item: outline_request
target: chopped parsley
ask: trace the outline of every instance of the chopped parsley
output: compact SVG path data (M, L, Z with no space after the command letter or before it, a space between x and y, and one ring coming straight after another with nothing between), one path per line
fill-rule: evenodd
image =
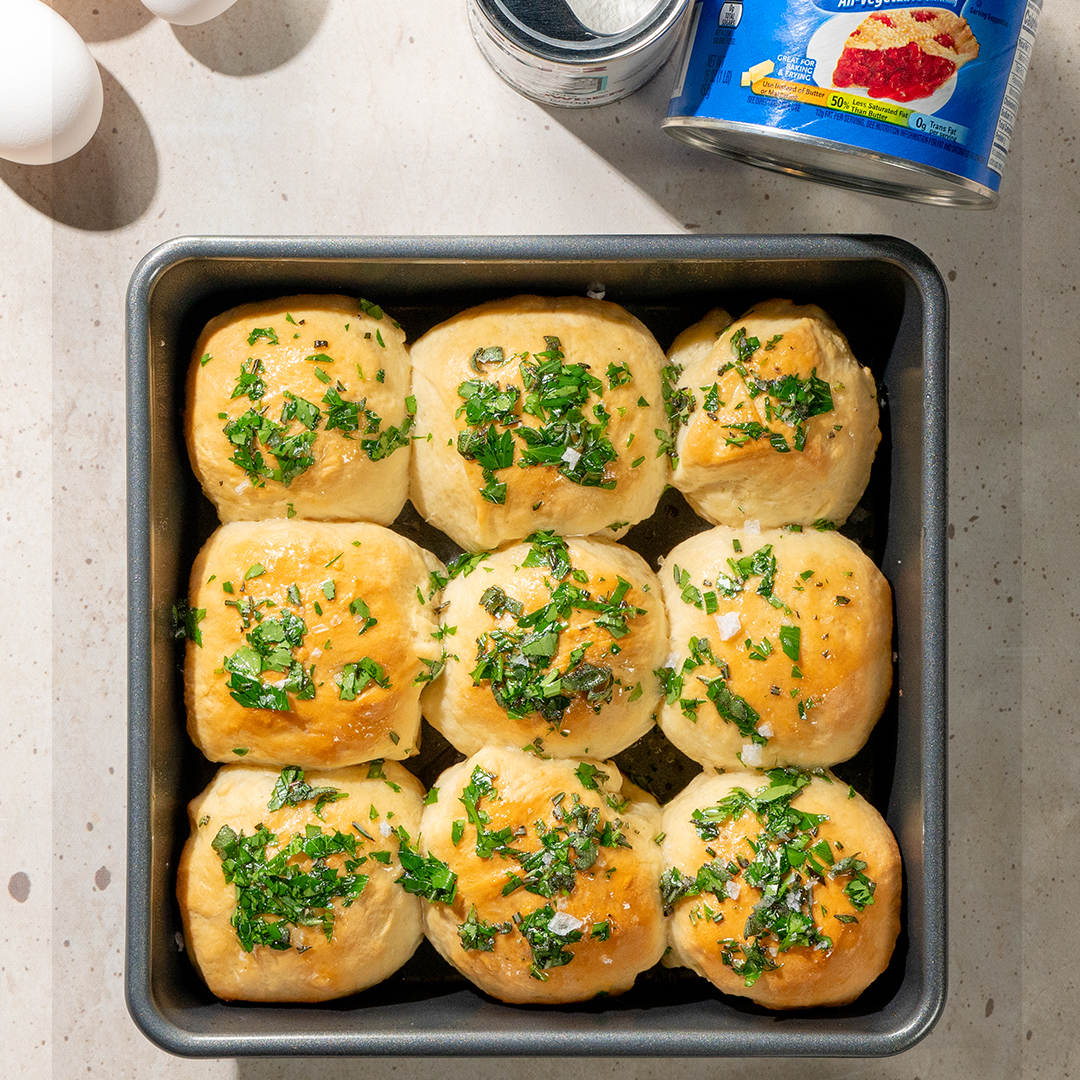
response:
M361 447L371 461L376 462L387 458L397 450L408 446L412 440L410 435L415 419L416 407L415 400L410 395L406 400L406 414L400 425L392 425L381 431L379 429L382 420L375 416L375 433L366 438L361 438Z
M291 927L320 927L328 942L333 937L334 901L340 899L342 907L349 907L362 894L369 877L355 872L364 860L356 858L356 838L338 831L329 833L314 825L306 826L304 832L295 834L270 857L266 849L277 844L280 838L260 823L251 836L235 832L229 824L222 825L211 844L220 858L225 881L235 887L236 904L230 921L245 952L251 952L258 944L280 951L292 948ZM344 874L326 864L333 855L345 855ZM306 871L293 859L304 855L311 862Z
M726 561L731 574L718 571L712 584L716 592L710 597L710 593L694 585L688 572L673 564L673 579L681 591L683 601L701 610L709 611L709 606L718 604L717 594L730 599L744 591L751 578L756 577L760 579L755 591L773 607L790 615L789 607L774 593L777 563L770 544L738 559L730 558Z
M517 915L513 921L530 946L532 957L529 975L540 981L548 981L547 971L571 962L575 954L566 947L579 941L583 938L583 930L569 926L564 929L559 925L556 910L549 904L535 909L525 916Z
M606 374L608 382L609 389L614 389L627 383L632 380L632 374L627 363L616 364L611 361L608 365Z
M665 872L660 885L666 909L670 911L681 899L710 893L719 901L738 895L742 887L751 886L759 894L739 935L720 939L721 961L742 976L748 988L763 974L782 966L776 957L797 946L828 952L834 942L813 919L814 888L828 879L848 877L844 890L856 912L873 902L874 884L864 873L868 864L852 855L838 860L833 852L842 850L842 844L821 837L819 831L828 815L804 812L791 803L811 781L811 775L795 768L768 770L768 783L752 794L737 787L716 805L693 810L690 821L701 840L708 843L718 838L722 827L751 813L761 826L755 838L746 837L747 853L727 862L714 856L691 877L675 868ZM857 917L842 912L833 916L843 923L857 922ZM723 921L723 911L712 912L713 922ZM695 908L690 917L701 917Z
M234 448L231 461L243 468L252 484L261 488L268 478L287 486L316 462L311 452L316 438L315 431L306 429L290 434L285 423L278 423L256 409L250 409L242 415L228 422L222 430ZM263 449L275 459L276 467L267 462ZM282 412L290 411L290 403L287 399Z
M779 636L784 653L788 658L797 663L800 657L801 630L799 626L781 625L779 632Z
M368 605L361 597L356 597L349 603L349 612L359 620L360 624L360 628L357 636L361 636L374 626L378 624L378 620L372 616Z
M282 610L279 618L269 618L259 609L268 602L257 602L249 597L246 601L226 602L237 608L245 628L252 627L245 636L247 643L223 660L223 670L229 674L227 685L231 697L243 707L290 711L290 693L298 700L311 700L315 695L314 666L308 671L300 661L293 658L293 650L300 646L308 630L304 620L287 609ZM271 682L264 681L261 676L268 671L285 676Z
M586 805L576 793L559 792L551 797L551 810L547 818L534 821L532 827L539 844L532 850L525 849L526 826L491 828L491 816L485 807L498 799L494 775L476 765L459 799L475 832L475 853L482 859L498 858L517 864L516 868L506 867L502 896L508 896L520 890L540 897L546 902L524 915L520 910L507 923L486 923L478 914L474 905L457 932L466 951L493 951L497 935L519 931L531 947L530 976L546 981L548 970L569 963L575 954L566 947L583 939L585 923L566 912L557 912L552 900L573 894L579 874L593 875L601 870L602 850L630 846L619 819L607 820L599 808ZM576 770L578 778L588 790L598 789L598 780L607 776L586 762ZM593 921L589 940L607 941L613 933L613 923L609 919ZM455 847L465 838L466 821L454 821L450 835ZM609 876L616 867L610 866L602 871Z
M692 391L688 388L678 386L678 380L682 372L682 365L665 365L662 371L662 392L665 411L669 424L669 431L657 429L655 433L661 444L659 453L667 452L674 467L678 461L675 446L678 433L681 427L689 424L691 415L696 410L696 400Z
M365 435L377 432L381 425L381 418L366 408L366 398L356 401L345 400L341 395L344 386L339 382L335 387L331 387L325 391L322 397L323 404L327 406L326 430L340 430L345 435L351 437L351 433L358 431L361 426L361 417L363 417Z
M764 398L758 405L766 422L721 423L730 432L725 443L738 447L766 438L777 452L804 451L806 440L806 424L811 417L832 412L834 407L831 384L817 377L816 367L806 379L791 373L772 379L762 379L748 368L761 344L758 338L748 336L743 326L735 331L730 340L733 359L718 369L718 375L722 377L729 371L735 370L744 383L750 399ZM768 425L778 422L792 429L790 446L785 435ZM777 335L764 345L764 351L772 351L783 335ZM715 420L715 409L706 409Z
M463 790L459 799L465 807L468 820L476 831L476 853L479 858L489 858L496 852L504 856L514 854L508 846L511 840L513 830L509 827L499 830L489 830L490 816L486 810L481 809L480 804L484 798L494 799L497 794L493 784L494 777L480 766L474 766L469 783Z
M581 762L576 768L575 773L583 787L589 790L599 790L603 781L609 779L608 775L589 762Z
M556 806L553 814L555 825L550 827L541 822L534 823L541 845L537 851L513 853L522 870L520 875L508 872L508 881L503 890L505 896L519 887L531 893L548 898L570 894L575 886L577 873L589 871L599 859L601 847L630 846L621 831L621 823L616 819L614 824L602 819L599 808L585 806L576 795L571 795L569 807Z
M480 464L485 485L479 489L484 499L495 504L505 504L507 483L496 475L516 463L520 468L543 465L557 468L564 477L581 486L613 488L616 481L607 477L606 468L618 457L607 434L610 416L602 401L603 385L583 364L566 363L559 338L546 335L544 351L516 355L523 388L484 379L465 380L456 391L463 402L455 415L464 417L466 426L458 433L457 450L462 457ZM502 365L508 361L501 346L478 347L470 359L470 367L482 375L487 365ZM624 378L619 367L610 365L608 380ZM539 422L535 427L521 423L527 413ZM601 400L589 405L593 396Z
M433 855L422 856L410 847L410 837L402 826L396 830L399 842L398 856L404 873L396 881L408 893L420 896L430 903L452 904L457 894L457 875L443 862Z
M353 701L372 683L387 690L391 685L383 666L365 655L359 661L346 663L335 678L339 692L339 700Z
M717 678L707 679L699 676L698 680L706 687L706 696L722 719L735 725L741 736L758 745L765 745L768 741L767 737L758 733L757 726L761 718L757 711L743 698L731 691L727 685L727 676L723 674Z
M446 568L446 578L442 584L459 576L467 577L484 561L488 559L491 553L486 551L471 553L465 552L451 559Z
M202 634L198 624L206 616L206 609L196 609L191 607L187 599L183 598L172 606L172 620L174 641L186 640L191 641L198 646L202 647Z
M312 787L306 781L303 769L298 766L286 766L281 772L273 788L270 800L267 805L270 811L279 809L286 805L297 806L303 802L315 800L314 814L322 820L322 811L326 804L348 798L348 793L328 786L320 787Z
M484 367L488 365L502 365L507 359L502 346L478 347L469 359L469 368L478 373L482 373Z
M545 339L547 350L533 355L536 364L524 362L520 366L525 392L521 410L542 421L539 427L520 426L516 433L526 444L522 452L521 465L556 465L563 476L582 486L614 488L616 482L605 478L605 468L617 459L614 447L606 435L610 415L601 401L591 407L591 419L584 413L591 395L602 398L602 383L590 374L585 364L566 364L559 339L548 335Z
M441 674L445 667L447 654L445 650L440 658L434 658L418 657L422 667L412 681L412 685L420 685L424 683L433 681Z
M561 581L573 570L568 546L564 538L549 530L541 530L531 534L527 539L531 546L529 551L522 563L523 567L532 567L547 566L555 578Z
M536 712L557 730L575 695L582 698L597 712L613 697L616 680L610 667L584 659L592 641L573 649L562 669L555 665L561 638L574 611L590 612L594 627L616 640L630 633L628 621L646 612L625 600L631 584L619 576L611 593L596 595L575 583L588 577L573 567L565 541L551 532L538 532L529 537L532 547L521 565L548 568L558 583L546 582L551 597L548 602L529 612L522 603L497 585L484 591L479 603L495 618L511 617L513 628L495 627L477 637L477 664L470 674L475 685L488 684L497 703L515 720Z
M241 364L240 374L237 378L235 387L231 395L230 401L242 396L246 396L253 402L259 401L265 395L267 387L261 376L262 366L262 361L251 358ZM247 366L248 361L251 365L250 370Z
M281 418L282 424L287 424L295 419L307 430L314 431L323 417L318 406L307 400L285 391L283 395L285 402L282 409Z
M749 659L762 662L766 661L773 651L773 646L768 637L763 637L761 644L756 644L749 638L745 640L745 645Z
M463 949L467 951L475 951L490 952L494 950L495 939L496 935L510 933L513 929L512 921L490 924L478 917L475 905L473 905L464 923L459 925L458 933Z
M272 418L260 404L268 389L264 379L262 361L251 358L243 363L231 398L247 396L254 406L246 412L227 422L223 430L233 447L232 461L244 470L252 484L262 487L269 479L287 486L315 463L313 449L321 423L323 431L339 430L346 439L359 432L361 448L371 461L379 461L410 443L416 408L414 398L406 398L406 414L400 425L383 426L383 419L367 407L366 397L354 402L343 397L346 388L339 380L336 384L320 365L314 368L315 376L327 387L318 404L285 390L279 419ZM322 352L305 357L314 363L334 363L333 358ZM251 333L265 336L274 332L256 330Z

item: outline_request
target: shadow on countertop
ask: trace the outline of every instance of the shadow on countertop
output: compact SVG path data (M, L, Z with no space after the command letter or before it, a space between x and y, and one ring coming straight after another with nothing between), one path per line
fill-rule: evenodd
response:
M212 21L195 26L173 26L172 30L178 42L195 60L211 70L230 76L242 77L260 74L281 66L297 56L315 36L325 17L330 0L240 0Z
M0 160L0 179L26 203L60 223L88 231L99 232L121 228L137 220L151 204L158 184L158 160L151 131L135 102L114 76L99 63L104 93L103 115L96 133L82 151L53 165L31 166Z
M154 21L155 16L138 0L96 0L96 4L83 0L49 0L50 6L70 24L85 42L90 43L115 40L129 36L139 31Z
M612 168L666 209L681 226L689 232L718 233L742 231L744 221L760 221L762 200L768 200L770 191L792 187L801 193L807 186L805 182L769 174L764 171L675 141L661 129L676 74L671 60L647 84L629 96L611 104L594 108L576 109L541 106L548 116L610 164ZM775 231L791 231L790 222L778 223Z
M860 232L904 235L933 215L946 227L967 211L913 203L816 182L753 166L676 141L662 129L676 77L676 56L667 62L652 80L631 95L607 106L580 109L539 106L547 115L668 212L677 224L690 233L809 233Z

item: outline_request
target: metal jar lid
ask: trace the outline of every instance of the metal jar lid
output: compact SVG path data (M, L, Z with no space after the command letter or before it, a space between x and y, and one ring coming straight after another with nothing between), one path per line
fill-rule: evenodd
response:
M659 69L676 45L681 22L689 9L689 0L657 0L652 4L596 4L593 26L586 25L578 15L590 9L584 1L576 5L577 10L564 0L469 0L469 16L478 45L495 70L518 91L542 103L561 105L596 105L615 100L638 88ZM631 21L617 17L621 7Z

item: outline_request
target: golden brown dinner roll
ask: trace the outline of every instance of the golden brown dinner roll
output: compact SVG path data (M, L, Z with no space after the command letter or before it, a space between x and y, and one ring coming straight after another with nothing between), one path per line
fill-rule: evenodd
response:
M671 911L669 937L675 962L693 969L726 993L747 997L768 1008L785 1009L843 1005L855 1000L887 967L900 929L901 861L895 839L879 813L851 788L828 773L814 776L793 769L698 776L663 809L664 898Z
M503 548L452 579L444 590L441 616L448 655L443 676L427 685L423 699L424 716L462 752L470 755L485 745L512 746L538 745L543 753L558 757L608 757L626 748L650 729L661 692L656 672L668 655L667 623L659 581L639 554L601 538L563 538L551 533L536 533L525 542Z
M431 554L400 535L377 525L276 520L224 524L211 536L197 558L191 572L185 681L189 733L200 750L213 761L234 761L240 755L253 762L333 768L381 757L401 759L417 752L419 734L421 685L437 670L440 656L433 589L443 565Z
M892 685L891 590L883 575L855 543L833 531L770 530L758 533L719 526L686 540L671 551L660 573L669 622L671 650L665 674L666 696L659 722L666 736L688 756L708 767L731 768L783 765L822 767L846 760L860 750L885 706Z
M660 386L664 355L646 327L617 304L581 297L516 296L474 307L432 329L411 346L417 433L433 435L414 447L410 493L419 513L467 550L487 549L545 528L571 535L602 533L612 539L652 513L668 478L668 464L656 432L667 428Z
M638 973L658 962L666 946L660 891L660 811L653 798L626 781L611 762L538 759L519 750L488 748L443 772L425 806L421 826L425 853L445 863L458 877L453 903L424 904L425 933L441 954L468 979L495 998L514 1003L554 1003L580 1001L629 989Z
M813 305L798 306L787 300L771 300L752 307L743 317L732 322L724 311L716 310L677 337L668 354L676 382L668 391L668 408L676 429L674 484L700 514L715 524L740 525L748 519L767 529L790 523L810 524L822 519L841 525L863 495L880 436L875 382L871 372L856 361L842 333L824 311Z
M402 328L376 305L350 297L301 295L248 304L224 312L209 322L195 345L187 381L186 434L193 469L223 522L291 516L324 520L361 520L390 525L400 511L407 496L411 432L410 364Z
M206 790L188 805L191 833L179 861L177 888L187 953L214 995L228 1000L314 1002L340 997L373 986L397 970L413 953L422 937L420 900L397 882L403 875L402 860L416 846L423 789L419 782L399 764L379 761L341 770L312 772L243 764L222 767Z

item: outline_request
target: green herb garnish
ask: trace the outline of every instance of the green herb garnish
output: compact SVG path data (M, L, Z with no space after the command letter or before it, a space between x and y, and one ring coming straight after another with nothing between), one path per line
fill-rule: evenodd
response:
M828 816L801 811L791 803L811 780L811 775L796 768L768 770L769 783L752 793L738 787L717 804L695 810L690 819L700 838L707 843L718 838L721 828L749 813L756 818L761 828L749 845L748 855L725 864L716 859L703 865L692 879L676 868L664 874L662 893L668 910L685 897L711 892L718 900L734 895L747 884L760 892L739 937L720 939L722 962L742 976L747 987L782 963L776 957L797 946L827 951L834 943L813 920L814 887L829 878L849 876L845 891L857 911L873 900L874 883L865 876L866 863L854 856L837 860L833 852L842 846L820 837L819 829ZM858 920L841 912L836 918L843 923Z
M202 634L198 624L206 616L206 609L196 609L191 607L187 599L183 598L172 606L172 620L174 640L188 640L201 647L202 643Z
M383 666L365 655L358 661L345 664L335 679L339 689L339 700L352 701L372 683L387 690L391 685Z
M433 855L422 856L410 847L410 837L402 827L398 827L399 850L398 856L403 872L396 882L408 893L420 896L430 903L452 904L457 892L457 875L443 862Z
M315 800L314 814L322 820L322 810L326 804L348 798L348 793L328 786L313 787L306 782L303 769L298 766L286 766L281 772L274 786L268 806L271 811L276 810L286 805L298 806L303 802Z
M524 389L483 379L462 381L457 392L464 402L456 414L465 417L466 427L458 434L457 449L462 456L481 465L484 485L480 490L485 500L502 505L506 497L506 482L495 475L516 463L520 466L551 465L575 484L613 488L616 481L607 479L605 469L617 456L606 434L610 416L602 402L603 384L582 364L567 364L558 337L546 336L544 351L512 357L518 361ZM489 346L478 349L470 359L470 367L481 374L485 365L507 363L502 347ZM533 416L540 422L536 427L521 424L522 414ZM620 371L613 365L608 374L620 379ZM589 401L594 395L601 400L590 406Z
M329 942L333 935L335 899L347 908L361 895L369 878L357 872L356 839L337 830L330 834L311 824L288 840L273 856L268 856L267 848L278 843L278 837L260 822L253 835L238 834L228 825L222 825L211 844L221 860L225 881L235 887L236 905L230 921L245 952L250 952L260 944L279 951L291 948L291 927L319 927ZM344 875L325 864L329 856L345 854ZM311 863L305 872L293 859L304 855Z
M547 970L568 964L575 954L566 947L580 941L583 936L582 930L569 926L563 929L555 910L549 903L524 916L516 915L514 922L530 946L532 957L529 975L540 981L548 981Z
M513 924L511 920L501 923L488 923L478 917L475 905L473 905L464 923L459 925L458 932L463 949L469 951L490 952L494 950L495 939L496 935L510 933L513 929Z
M242 646L224 660L222 669L230 675L227 685L231 696L243 707L290 711L289 693L299 700L310 700L315 696L314 667L307 671L300 661L294 659L292 650L300 646L308 630L304 620L287 609L282 610L279 618L267 618L259 608L267 601L255 602L249 598L246 605L242 602L230 602L241 614L245 627L255 625L246 635L247 646ZM286 676L271 683L263 682L262 674L269 671Z

